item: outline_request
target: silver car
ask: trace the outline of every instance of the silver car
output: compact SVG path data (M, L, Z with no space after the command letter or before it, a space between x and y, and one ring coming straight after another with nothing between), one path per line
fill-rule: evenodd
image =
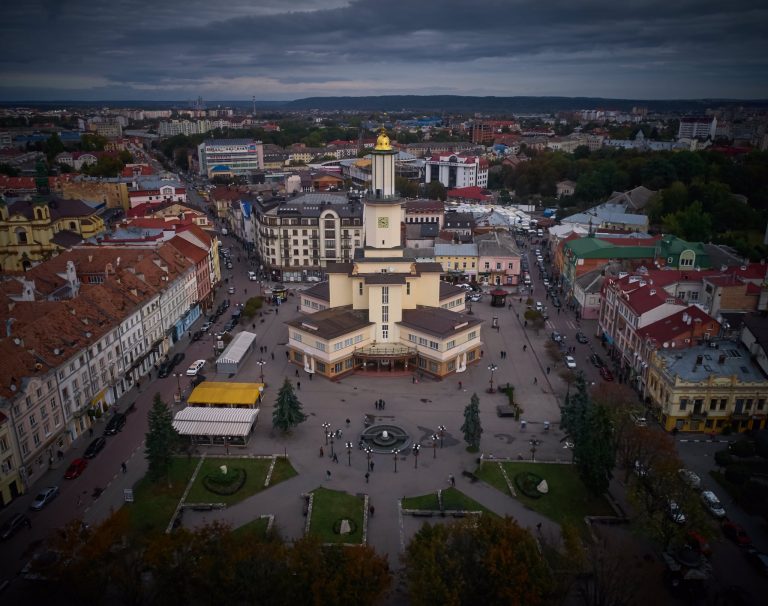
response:
M53 486L42 489L30 506L32 510L38 511L45 507L49 503L59 494L59 486Z
M701 497L706 509L708 510L711 515L717 518L725 518L726 513L722 505L716 495L711 491L705 491L701 493Z

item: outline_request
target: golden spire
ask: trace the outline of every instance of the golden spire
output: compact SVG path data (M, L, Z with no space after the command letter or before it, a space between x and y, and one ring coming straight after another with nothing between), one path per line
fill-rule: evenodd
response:
M379 131L379 135L376 142L375 150L382 151L392 151L390 140L386 133L386 129L382 127Z

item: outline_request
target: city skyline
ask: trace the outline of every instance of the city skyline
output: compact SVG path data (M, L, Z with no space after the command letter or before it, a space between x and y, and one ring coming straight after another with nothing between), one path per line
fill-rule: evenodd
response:
M621 5L595 0L575 4L554 0L537 4L499 0L422 2L359 0L296 0L288 4L274 0L232 0L223 11L203 1L152 3L140 0L114 2L33 0L5 8L0 30L4 48L0 62L0 100L177 100L194 98L244 100L286 100L312 96L359 96L389 94L521 95L664 99L712 97L749 99L768 98L768 41L761 30L768 19L768 8L737 0L725 6L710 0L670 4L652 0L639 0Z

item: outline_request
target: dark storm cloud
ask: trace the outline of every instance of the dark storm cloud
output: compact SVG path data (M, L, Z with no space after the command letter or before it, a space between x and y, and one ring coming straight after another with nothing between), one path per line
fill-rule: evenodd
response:
M458 94L552 94L657 98L695 96L768 97L768 45L764 32L768 10L753 2L638 0L616 5L605 0L542 0L538 2L515 0L414 0L232 0L220 6L205 0L172 1L124 0L28 0L22 5L7 8L0 26L0 96L20 98L19 93L37 90L37 96L72 96L64 93L141 98L184 98L202 93L208 98L293 98L306 95L454 92Z

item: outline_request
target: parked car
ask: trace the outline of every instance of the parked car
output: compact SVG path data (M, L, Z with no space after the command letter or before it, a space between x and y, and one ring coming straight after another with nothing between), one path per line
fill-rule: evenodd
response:
M186 376L196 376L200 370L205 366L206 360L204 359L199 359L192 363L188 368L186 372Z
M249 281L257 281L258 279L257 273L253 271L249 271L248 273L248 277Z
M214 324L209 320L202 325L200 330L204 333L208 331L211 327Z
M106 443L106 439L100 436L94 439L89 445L86 449L84 453L84 457L89 459L94 457L105 447Z
M557 308L560 308L561 306L561 302L559 298L553 296L552 299L552 305Z
M64 475L64 479L74 479L78 477L83 473L87 466L88 461L84 458L78 458L74 459L67 469Z
M535 304L535 310L538 312L542 312L543 310L543 304L539 301L538 300Z
M473 302L478 302L482 299L482 295L478 293L474 293L470 295L469 295L468 299Z
M707 539L699 533L695 531L688 531L686 538L686 544L702 555L709 558L712 554L712 549Z
M742 526L728 519L725 519L721 526L724 535L740 547L750 547L752 544L752 540Z
M690 487L698 491L701 487L701 480L699 476L694 472L690 470L686 469L680 469L678 473L684 482Z
M230 286L228 289L228 293L231 294L235 294L236 290L234 286Z
M562 342L562 336L559 332L555 331L554 330L551 334L551 338L553 342L558 343Z
M593 353L589 358L591 363L598 368L603 367L604 363L601 358L597 353Z
M104 435L116 435L125 426L127 419L126 415L118 412L113 415L109 420L106 426L104 431Z
M179 364L183 361L185 357L184 353L179 352L179 353L174 354L170 361L170 367L172 371L178 364Z
M599 370L601 376L604 380L608 382L612 382L614 379L614 377L611 371L606 367L605 366L601 366Z
M725 518L726 513L722 505L713 491L705 491L700 494L705 507L709 512L712 515L717 518Z
M768 576L768 554L763 553L755 549L751 548L746 551L747 558L751 565L764 576Z
M59 486L53 486L42 489L35 498L30 506L32 510L38 511L44 508L49 503L59 495Z
M588 343L588 338L581 332L577 332L575 336L576 339L578 343L584 344Z
M18 512L8 519L0 528L0 540L6 540L12 538L24 525L32 525L27 515Z
M202 330L199 330L194 333L193 334L191 338L192 341L198 341L202 338L203 334L204 334Z
M575 360L572 356L568 355L565 356L565 360L566 366L570 369L574 369L576 368L576 364Z

